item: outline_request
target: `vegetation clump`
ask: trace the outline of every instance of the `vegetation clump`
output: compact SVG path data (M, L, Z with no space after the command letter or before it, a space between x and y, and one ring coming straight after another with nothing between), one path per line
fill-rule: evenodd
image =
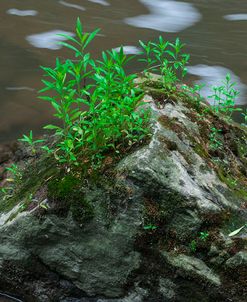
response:
M201 126L204 141L196 142L195 151L204 157L209 157L216 153L216 160L226 144L225 130L214 116L220 114L229 122L232 117L232 113L239 110L235 104L238 93L229 73L220 86L212 87L213 93L209 98L213 99L213 107L203 106L203 99L200 94L202 85L189 86L180 84L187 72L186 66L190 56L183 52L185 45L177 38L174 43L165 40L161 37L155 42L147 42L139 41L142 49L139 61L145 63L142 83L137 83L137 74L127 75L125 68L136 57L126 55L122 46L119 51L113 49L102 52L102 58L94 59L87 51L87 47L94 39L98 33L98 29L91 33L85 33L79 18L76 25L76 36L63 35L69 42L61 42L62 45L73 51L74 59L61 60L57 58L55 68L42 67L45 73L44 84L41 99L51 104L55 111L54 115L58 120L57 124L47 125L43 128L53 131L55 137L52 144L45 143L43 139L34 140L32 130L29 135L25 135L19 140L29 145L33 158L42 149L55 157L59 168L78 179L114 162L113 157L119 158L121 154L145 142L151 133L150 118L150 113L145 105L144 94L147 91L156 98L156 105L161 105L163 100L172 102L182 98L197 111L192 120ZM7 169L13 176L1 190L5 200L11 198L16 186L22 177L17 166L13 165ZM164 116L159 118L162 124L167 124L175 131L184 131L173 119ZM245 157L245 145L240 149L241 159ZM155 81L150 73L158 73L159 77ZM57 183L57 195L62 194L61 189ZM66 185L63 180L61 184L64 190ZM204 120L210 116L208 125ZM226 175L231 174L228 168ZM172 144L170 148L176 148ZM245 119L246 114L242 113Z

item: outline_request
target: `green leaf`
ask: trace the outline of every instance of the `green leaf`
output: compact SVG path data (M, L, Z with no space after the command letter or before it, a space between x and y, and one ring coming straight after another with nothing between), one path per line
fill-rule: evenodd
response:
M89 36L84 44L84 48L86 48L88 45L95 37L100 30L101 29L96 29L95 31L90 34L89 35Z
M66 47L67 48L72 50L77 53L79 52L80 54L80 52L77 48L72 45L69 44L65 42L60 42L57 44L59 44Z
M58 126L53 125L49 124L51 125L47 125L43 127L44 129L53 130L61 130L62 128Z
M247 226L247 224L244 225L238 229L232 232L227 236L232 237L236 235Z

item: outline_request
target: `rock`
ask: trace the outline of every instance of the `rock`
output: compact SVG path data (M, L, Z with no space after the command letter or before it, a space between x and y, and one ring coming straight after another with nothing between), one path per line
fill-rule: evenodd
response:
M159 283L159 291L162 295L164 299L164 301L173 301L176 295L176 284L173 283L170 279L166 278L160 278Z
M207 266L202 260L182 254L176 255L174 255L170 253L163 252L162 254L165 258L168 263L178 270L177 273L183 275L193 278L199 279L202 281L207 282L211 284L216 286L220 286L221 284L220 277Z
M153 134L149 142L128 154L118 163L107 172L95 178L80 180L73 175L67 174L61 175L53 159L41 154L34 157L24 157L26 169L23 175L22 182L15 191L12 198L0 200L0 290L13 292L28 302L108 302L223 301L241 302L245 286L241 280L236 288L235 278L226 270L246 265L245 238L238 238L238 244L228 237L232 217L239 223L246 218L246 198L247 194L246 181L246 149L247 135L246 130L215 115L209 108L202 120L198 120L198 111L201 115L207 105L196 106L185 97L169 98L156 89L149 89L146 105L150 107L153 120ZM217 162L209 147L210 126L214 123L221 126L225 133L231 133L224 145L224 152L219 151ZM233 153L229 147L231 137L241 148ZM198 237L201 231L208 231L209 237L203 241ZM189 247L192 240L198 244L196 251L191 251ZM236 185L232 186L232 179L237 179ZM237 254L229 259L235 248ZM21 151L17 154L27 154Z
M240 267L246 267L247 269L247 253L246 251L243 251L239 252L232 257L226 261L225 266L230 269L238 269Z
M195 234L197 234L199 230L201 224L201 220L198 216L198 212L197 214L196 211L186 210L188 211L184 211L184 213L178 213L174 218L169 225L168 230L175 232L178 239L184 242L185 242Z
M219 255L220 251L217 247L216 245L212 244L210 248L210 250L208 254L209 257L213 257Z

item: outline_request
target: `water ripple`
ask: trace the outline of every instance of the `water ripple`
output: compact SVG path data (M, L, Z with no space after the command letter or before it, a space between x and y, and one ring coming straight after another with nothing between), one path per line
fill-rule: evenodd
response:
M123 46L123 50L124 54L128 55L132 54L133 55L137 55L141 53L141 49L135 46L129 45L125 45L127 46ZM113 49L116 50L118 52L119 52L121 47L118 47Z
M224 18L225 19L229 21L247 21L247 14L228 14L230 15L225 15Z
M60 34L74 36L74 34L73 33L60 30L52 30L52 31L35 34L27 36L26 39L32 46L39 48L45 48L53 50L61 49L60 48L63 46L58 43L61 41L65 41L66 39L66 37L60 36Z
M178 32L183 30L191 26L197 22L201 19L201 14L196 10L192 4L188 3L171 0L138 0L150 10L150 14L146 15L142 15L125 19L124 21L128 24L137 27L144 28L148 28L160 31L173 32Z
M87 0L94 3L100 4L104 6L109 6L110 5L107 1L103 0Z
M62 1L59 1L59 3L67 7L78 9L78 10L85 11L85 8L82 6L75 4L64 1L60 0Z
M7 14L21 16L35 16L39 13L35 10L21 10L13 8L8 10L7 9Z

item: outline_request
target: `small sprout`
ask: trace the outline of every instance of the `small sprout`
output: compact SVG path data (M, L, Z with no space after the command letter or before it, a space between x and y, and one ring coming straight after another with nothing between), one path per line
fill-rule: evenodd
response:
M222 130L220 129L215 128L217 127L211 127L210 130L209 138L210 142L210 147L214 150L216 150L222 147L223 145L222 141L220 140L220 136L222 132Z
M200 232L199 235L199 239L203 240L201 241L206 241L208 239L209 233L204 231L202 232Z
M233 111L239 111L243 110L241 108L237 108L235 107L236 103L236 100L240 93L240 92L235 89L236 84L235 82L231 82L231 77L229 73L226 76L224 81L222 81L222 85L218 86L212 86L213 94L208 97L212 99L213 99L213 108L215 112L219 112L225 114L228 119L231 119Z
M8 180L6 181L16 183L20 182L20 181L22 178L22 172L19 167L15 164L10 165L12 166L6 168L6 169L11 175L11 177L6 179Z
M157 226L150 224L148 225L146 225L142 228L145 230L154 230L158 228Z
M44 142L44 140L42 139L34 140L33 138L33 134L32 130L30 130L29 135L29 136L27 135L23 135L23 138L22 138L18 140L26 143L31 147L32 154L34 155L36 154L36 150L35 146L40 143Z
M190 250L193 252L195 252L197 248L197 244L196 240L192 240L190 244Z

